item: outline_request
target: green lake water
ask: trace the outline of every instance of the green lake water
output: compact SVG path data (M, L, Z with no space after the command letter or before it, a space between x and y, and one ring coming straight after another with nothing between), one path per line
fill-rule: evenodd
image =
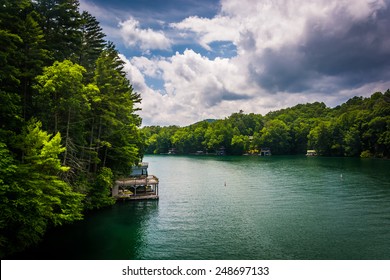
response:
M224 259L390 259L390 161L382 160L347 158L330 158L294 156L287 157L259 157L161 156L145 156L144 161L149 162L149 173L160 178L160 201L121 202L112 207L88 214L83 221L50 231L39 246L22 254L20 258L31 259Z

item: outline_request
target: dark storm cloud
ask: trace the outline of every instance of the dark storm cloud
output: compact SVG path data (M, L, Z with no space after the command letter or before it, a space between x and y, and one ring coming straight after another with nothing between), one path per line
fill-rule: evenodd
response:
M274 50L269 48L265 50L260 58L249 65L249 71L253 79L262 87L271 92L287 91L290 92L299 92L307 90L311 87L308 83L314 74L308 69L304 67L304 56L294 47L286 46L280 49Z
M354 23L347 27L345 32L334 33L326 32L321 32L318 27L309 27L305 46L301 50L305 55L305 66L309 67L318 72L328 75L343 75L347 78L356 76L360 80L369 82L371 80L377 78L381 79L381 73L385 73L389 70L390 62L390 9L386 8L378 12L376 16ZM337 24L337 16L336 20L335 24Z
M272 92L282 91L293 92L315 91L320 92L330 92L344 88L355 88L367 83L390 80L390 8L378 10L376 14L359 21L349 18L339 11L332 17L334 22L318 22L317 19L312 19L307 22L304 36L293 45L285 45L277 50L267 49L250 66L250 72L254 80L262 87ZM318 82L322 79L332 80L332 84L318 86Z
M223 101L231 101L248 100L254 97L245 94L243 94L232 92L224 88L221 89L214 85L209 85L205 87L205 92L202 96L202 102L207 108L215 106L219 104Z

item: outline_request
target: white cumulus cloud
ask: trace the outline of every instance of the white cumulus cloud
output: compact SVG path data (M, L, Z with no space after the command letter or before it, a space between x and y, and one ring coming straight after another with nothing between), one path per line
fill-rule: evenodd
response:
M142 51L155 50L159 49L164 50L171 48L171 43L170 39L166 37L162 31L156 31L150 28L142 29L139 21L131 17L126 20L119 23L120 33L124 42L127 46L134 47L139 47Z
M174 23L170 24L171 27L176 29L182 32L187 32L195 34L200 45L207 50L211 50L210 43L218 41L231 41L233 42L237 40L239 35L238 30L237 22L231 20L231 18L224 16L217 16L211 19L198 17L199 16L191 16L178 23Z

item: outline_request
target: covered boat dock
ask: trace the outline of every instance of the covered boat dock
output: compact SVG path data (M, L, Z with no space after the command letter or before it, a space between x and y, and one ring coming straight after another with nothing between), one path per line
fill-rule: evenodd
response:
M119 200L141 200L158 199L159 197L158 189L159 185L159 180L156 176L152 175L148 175L147 169L149 164L144 162L132 168L132 172L129 177L125 177L117 179L114 186L112 190L112 196Z
M158 185L159 181L157 177L153 175L144 175L146 176L123 178L119 179L115 181L115 185L112 191L112 195L117 199L132 200L139 200L158 199Z

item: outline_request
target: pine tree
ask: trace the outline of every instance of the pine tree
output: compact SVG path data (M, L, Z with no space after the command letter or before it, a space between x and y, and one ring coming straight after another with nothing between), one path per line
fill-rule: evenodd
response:
M28 120L33 114L34 110L32 101L33 97L32 86L34 78L42 72L42 69L48 59L48 51L44 47L45 41L42 29L40 27L37 21L38 15L34 10L33 12L28 13L20 29L20 35L23 41L19 51L20 63L19 68L22 70L20 71L21 81L20 92L22 93L23 107L23 116L24 120Z
M18 131L21 125L22 113L22 107L20 95L20 88L21 82L20 77L21 73L19 52L23 41L19 33L20 28L23 24L23 11L29 7L29 0L3 0L0 6L0 105L0 141L7 142L10 135Z
M55 61L62 61L66 59L70 59L77 62L77 54L81 40L81 33L80 29L81 23L81 16L78 10L79 2L78 0L37 0L33 2L35 9L40 14L40 22L39 22L45 36L46 44L46 49L50 50L51 60L49 64L53 63Z
M140 101L140 95L134 92L123 70L123 63L113 45L109 44L97 61L96 66L94 82L99 89L100 93L100 97L99 102L94 103L92 107L93 119L90 138L90 144L95 143L100 161L95 163L93 170L97 171L99 162L102 167L110 167L117 172L127 173L135 162L139 161L140 155L140 151L138 148L141 142L138 127L140 124L140 119L135 113L136 109L134 105Z
M0 37L4 42L0 48L0 61L3 67L0 71L1 87L2 94L1 98L2 104L8 104L2 110L8 111L9 116L2 119L10 123L9 117L17 118L19 121L16 127L20 127L20 121L29 119L32 115L33 110L32 105L32 90L31 86L33 78L41 72L48 53L44 48L44 36L42 30L38 24L37 20L39 16L33 9L30 1L20 1L5 1L0 13L0 22L1 26ZM17 113L16 108L19 108Z
M87 71L86 76L86 81L91 81L94 75L95 63L98 58L103 50L105 45L105 39L104 41L105 34L103 33L98 21L92 15L85 11L81 14L81 30L82 34L78 62L81 66L85 67Z

